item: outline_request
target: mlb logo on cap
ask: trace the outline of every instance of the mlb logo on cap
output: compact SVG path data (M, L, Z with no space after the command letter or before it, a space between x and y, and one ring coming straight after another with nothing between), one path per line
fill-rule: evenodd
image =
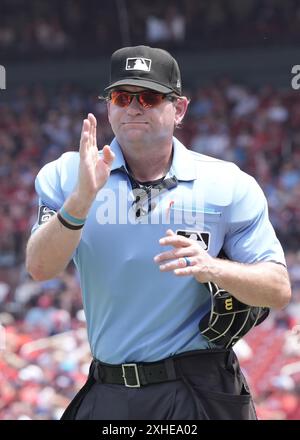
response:
M127 58L126 63L126 70L139 70L148 71L149 73L151 66L151 59L144 58L140 57L136 58Z

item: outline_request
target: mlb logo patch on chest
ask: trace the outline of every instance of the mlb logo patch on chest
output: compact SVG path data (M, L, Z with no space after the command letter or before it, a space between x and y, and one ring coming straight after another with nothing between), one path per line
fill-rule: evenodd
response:
M198 243L203 249L207 251L209 250L210 240L210 234L209 232L190 230L176 230L176 234L179 235L183 236L187 238L192 239L198 242Z
M137 70L150 71L151 67L151 59L149 59L141 57L138 57L134 58L127 58L126 61L126 70Z

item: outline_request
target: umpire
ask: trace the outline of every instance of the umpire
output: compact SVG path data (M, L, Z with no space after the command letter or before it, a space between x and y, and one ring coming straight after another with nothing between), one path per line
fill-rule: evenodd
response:
M97 122L92 113L83 122L79 152L68 152L42 168L36 179L36 188L39 198L38 218L27 246L27 269L35 280L44 280L57 276L73 257L80 275L88 335L93 358L87 382L65 411L63 419L123 420L256 419L252 398L230 343L225 345L222 338L210 336L214 333L212 290L206 287L213 285L230 294L224 303L230 314L233 310L232 298L251 309L282 308L288 303L291 293L283 252L268 218L266 199L256 181L233 164L191 152L173 136L174 128L182 122L188 106L188 100L182 93L180 72L176 60L165 50L144 46L122 48L112 54L110 82L105 91L109 121L115 136L111 144L98 151L96 136ZM217 257L222 250L227 259Z

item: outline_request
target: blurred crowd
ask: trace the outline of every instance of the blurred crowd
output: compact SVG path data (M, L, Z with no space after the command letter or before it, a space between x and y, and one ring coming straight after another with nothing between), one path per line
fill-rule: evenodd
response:
M37 217L37 200L34 188L34 179L42 165L60 156L63 152L78 149L82 121L88 112L94 112L98 121L98 139L100 147L111 140L112 133L107 120L105 103L97 99L98 90L92 92L76 85L65 84L53 91L38 85L31 88L20 87L9 100L0 102L0 364L0 419L58 419L64 408L84 381L91 357L86 338L79 283L74 268L71 263L66 272L56 279L35 284L24 269L24 251L30 230ZM192 150L234 162L257 179L268 198L271 220L284 247L293 288L293 301L283 312L273 314L268 321L270 335L282 335L282 345L277 347L279 356L284 347L283 362L274 370L263 388L254 387L262 418L293 418L284 407L286 395L276 400L277 412L267 411L276 393L288 393L290 400L299 395L300 338L294 334L299 323L300 309L300 94L292 90L278 90L268 85L255 89L233 82L228 78L223 78L185 93L191 98L189 110L181 128L177 129L176 136ZM288 358L296 364L292 373L280 371L289 363ZM241 359L252 347L254 340L250 338L247 346L241 353ZM265 356L271 347L271 342L264 347ZM299 414L300 408L293 407L293 414Z
M281 43L298 44L300 39L300 6L298 0L218 0L168 0L163 2L156 0L150 2L135 0L123 0L107 1L89 0L88 4L83 0L73 0L42 2L35 0L2 0L0 20L0 58L8 59L50 56L85 55L98 54L99 47L102 53L109 52L123 45L134 45L146 42L174 49L183 45L185 49L238 46L241 41L243 46L259 44L267 45Z

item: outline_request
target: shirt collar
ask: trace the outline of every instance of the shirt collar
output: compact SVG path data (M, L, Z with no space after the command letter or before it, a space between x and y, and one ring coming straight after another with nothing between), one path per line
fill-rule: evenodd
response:
M175 175L178 180L188 181L197 179L197 174L196 165L190 153L182 143L175 137L173 137L173 158L171 166L168 175L173 176ZM111 170L112 171L119 169L126 166L125 160L120 146L115 137L110 145L111 149L115 154L115 159L112 165Z
M197 171L195 161L194 161L190 151L175 137L173 137L173 158L171 166L169 173L175 175L178 180L188 181L197 179Z
M111 150L114 152L115 156L115 158L113 162L111 167L111 171L113 171L121 168L124 167L126 168L125 160L120 146L116 138L114 138L110 145Z

